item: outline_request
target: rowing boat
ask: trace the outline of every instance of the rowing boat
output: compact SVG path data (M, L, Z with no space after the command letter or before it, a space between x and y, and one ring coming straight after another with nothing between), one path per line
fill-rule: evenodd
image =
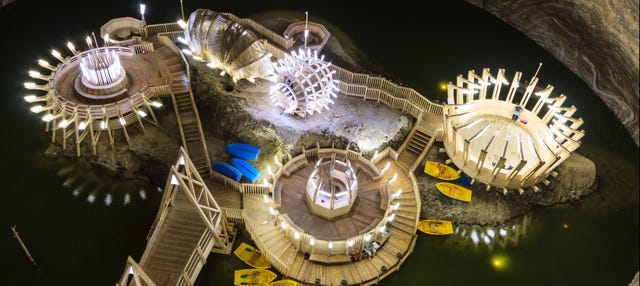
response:
M273 281L278 276L273 272L266 269L258 269L252 268L254 269L240 269L234 271L234 285L265 285Z
M468 189L458 185L452 183L446 182L440 182L435 184L436 188L443 194L448 197L465 202L470 202L472 195L472 191Z
M242 177L242 173L238 170L232 166L224 162L215 162L213 163L212 164L212 169L217 172L235 181L239 181Z
M285 280L280 280L274 281L266 285L267 286L299 286L300 284L293 280L287 279L283 279Z
M435 219L429 219L427 220L423 220L419 221L418 225L418 229L423 232L427 234L436 235L448 235L453 234L453 227L451 221Z
M250 183L254 183L260 175L260 173L253 165L246 161L242 159L236 158L231 158L230 161L231 165L235 168L242 173L242 174Z
M234 143L226 145L225 149L230 156L239 158L251 161L255 161L260 151L260 149L256 146L244 143Z
M238 258L246 263L250 266L261 269L266 269L271 267L270 263L267 260L261 253L258 249L244 242L242 242L234 251L234 253Z
M439 179L450 181L458 179L460 176L455 169L445 164L442 164L438 162L430 161L426 161L424 171L424 173Z

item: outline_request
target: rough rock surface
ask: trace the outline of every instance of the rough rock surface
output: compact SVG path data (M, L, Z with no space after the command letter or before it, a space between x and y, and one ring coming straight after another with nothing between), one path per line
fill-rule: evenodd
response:
M594 1L572 0L465 0L468 2L483 8L522 32L547 50L585 81L615 113L638 145L639 142L639 44L639 5L637 0L610 0Z

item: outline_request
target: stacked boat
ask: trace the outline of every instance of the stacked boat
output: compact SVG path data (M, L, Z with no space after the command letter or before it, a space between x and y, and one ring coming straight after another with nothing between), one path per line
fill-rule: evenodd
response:
M216 162L212 163L212 169L217 172L235 181L239 181L244 177L249 183L254 183L260 175L260 172L250 163L247 161L255 161L261 150L256 146L244 143L232 143L225 147L226 152L231 156L230 163L222 162Z

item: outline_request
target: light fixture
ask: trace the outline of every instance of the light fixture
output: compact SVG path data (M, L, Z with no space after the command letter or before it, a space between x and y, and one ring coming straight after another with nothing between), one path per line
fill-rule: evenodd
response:
M80 123L78 127L79 130L85 130L88 124L88 121L84 121L80 122Z
M45 114L42 118L43 121L48 122L49 122L54 119L54 115L50 113L46 113L48 114Z
M57 50L53 49L51 52L52 56L59 60L60 62L64 62L65 60L62 56Z
M74 45L70 42L67 43L67 47L75 56L78 53L77 50L76 50Z
M72 122L66 119L63 119L58 125L59 128L65 128Z
M187 25L186 22L185 22L181 19L177 21L178 25L183 29L185 29Z
M146 117L147 116L147 112L146 114L145 112L141 110L138 110L136 111L138 115L142 117Z
M175 186L179 185L178 179L174 176L176 175L172 175L170 183L172 185L177 185Z
M143 25L146 25L146 22L144 17L146 8L146 5L144 4L140 4L139 8L140 6L141 21Z

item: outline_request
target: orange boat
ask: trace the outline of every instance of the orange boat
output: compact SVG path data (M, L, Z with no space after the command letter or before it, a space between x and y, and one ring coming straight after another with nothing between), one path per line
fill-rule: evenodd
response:
M445 164L442 164L438 162L430 161L426 161L424 171L424 173L442 180L451 181L460 178L460 174L457 173L455 169Z
M468 189L458 185L452 183L446 182L440 182L435 184L436 188L443 194L448 197L458 200L466 202L470 202L472 195L472 191Z

